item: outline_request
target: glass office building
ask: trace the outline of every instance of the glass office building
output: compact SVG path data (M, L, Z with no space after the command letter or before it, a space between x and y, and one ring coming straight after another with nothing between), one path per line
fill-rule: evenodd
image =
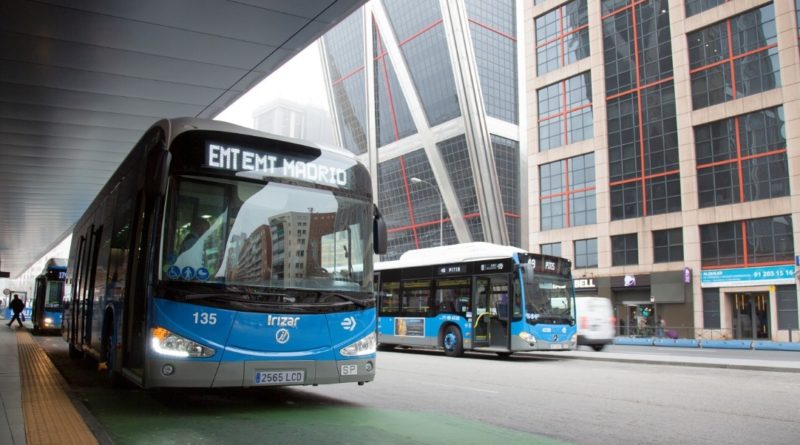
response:
M520 63L518 29L520 4L512 0L476 0L454 1L424 0L373 0L321 38L323 59L338 139L342 146L361 156L374 173L378 203L386 219L389 232L389 249L383 260L397 259L406 250L474 241L482 241L523 246L525 156L520 152L520 79L525 73Z
M800 161L795 147L800 143L800 0L413 0L374 0L322 38L323 55L339 143L362 157L376 173L374 186L391 233L389 260L412 248L486 240L573 259L578 293L612 299L621 334L653 333L659 318L680 338L788 340L800 324L795 267L800 250L794 227L800 227Z

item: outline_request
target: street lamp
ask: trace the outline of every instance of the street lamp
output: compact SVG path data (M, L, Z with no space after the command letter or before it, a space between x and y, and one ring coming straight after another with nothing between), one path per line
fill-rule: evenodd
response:
M433 184L429 182L416 177L409 178L412 183L422 183L427 185L431 187L437 194L439 198L440 203L440 207L439 230L440 234L439 245L443 247L443 198L440 192L437 187Z

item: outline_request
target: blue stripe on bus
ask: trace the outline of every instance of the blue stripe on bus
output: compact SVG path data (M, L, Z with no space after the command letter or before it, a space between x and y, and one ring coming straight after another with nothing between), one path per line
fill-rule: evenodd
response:
M174 333L215 349L217 353L211 357L197 360L211 361L274 360L324 360L374 357L374 354L356 357L344 357L338 352L343 348L375 331L375 309L327 314L294 314L242 312L155 298L152 326L161 326Z

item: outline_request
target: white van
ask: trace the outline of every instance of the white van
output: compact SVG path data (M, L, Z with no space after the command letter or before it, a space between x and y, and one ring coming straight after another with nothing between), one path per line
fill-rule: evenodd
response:
M576 297L576 316L578 328L578 345L587 345L592 347L596 351L601 351L605 345L612 343L615 336L615 331L616 319L613 313L611 302L608 298L596 297Z

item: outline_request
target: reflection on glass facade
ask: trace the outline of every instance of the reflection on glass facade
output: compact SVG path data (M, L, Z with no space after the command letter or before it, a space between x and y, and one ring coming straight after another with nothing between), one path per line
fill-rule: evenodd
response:
M765 265L794 264L794 250L791 214L771 217L706 225L700 226L701 249L702 264L703 268L714 268L747 267Z
M690 17L705 11L731 0L685 0L685 4L686 16Z
M593 124L591 78L590 73L586 72L538 90L539 136L539 149L543 151L591 138L593 134Z
M465 0L466 9L469 18L471 34L485 107L487 115L512 123L518 123L516 35L516 25L515 2L511 0Z
M777 107L706 124L695 128L695 136L697 163L698 200L700 207L705 207L744 202L789 195L789 177L783 111L783 107Z
M416 0L413 8L409 7L407 0L382 0L385 7L425 112L428 121L431 126L439 124L459 116L460 112L454 81L453 71L438 1L434 0Z
M406 101L401 91L393 65L386 51L380 31L373 21L373 64L375 83L376 130L377 146L380 147L415 133L416 129Z
M365 80L363 54L364 56L363 33L363 13L359 11L351 15L324 37L326 49L328 67L334 96L339 129L342 136L344 147L356 154L362 154L367 152L366 105L366 95L363 87Z
M595 177L594 166L594 152L589 154L541 165L539 169L540 173L540 196L541 230L547 230L591 224L596 223Z
M469 157L465 135L460 135L436 144L445 166L449 178L458 199L464 217L474 241L484 241L480 211L475 186L475 181Z
M587 0L574 0L535 18L535 24L536 30L537 74L542 75L589 56L589 42L588 23Z
M442 230L441 236L445 245L457 242L446 207L440 207L439 187L435 179L424 150L420 149L378 164L378 204L386 221L389 234L389 240L387 254L381 258L387 260L397 259L403 253L408 250L440 245L440 226ZM410 178L417 178L425 182L412 182ZM440 208L443 213L440 218Z
M510 244L516 246L521 246L521 206L520 161L519 142L495 135L491 135L492 146L503 205L504 213Z
M677 128L675 109L668 8L667 0L655 0L647 2L613 1L602 1L604 52L606 72L611 220L617 220L680 211L681 207Z
M745 13L694 32L688 35L693 108L697 109L774 89L780 86L780 76L774 6L770 4L755 10Z

